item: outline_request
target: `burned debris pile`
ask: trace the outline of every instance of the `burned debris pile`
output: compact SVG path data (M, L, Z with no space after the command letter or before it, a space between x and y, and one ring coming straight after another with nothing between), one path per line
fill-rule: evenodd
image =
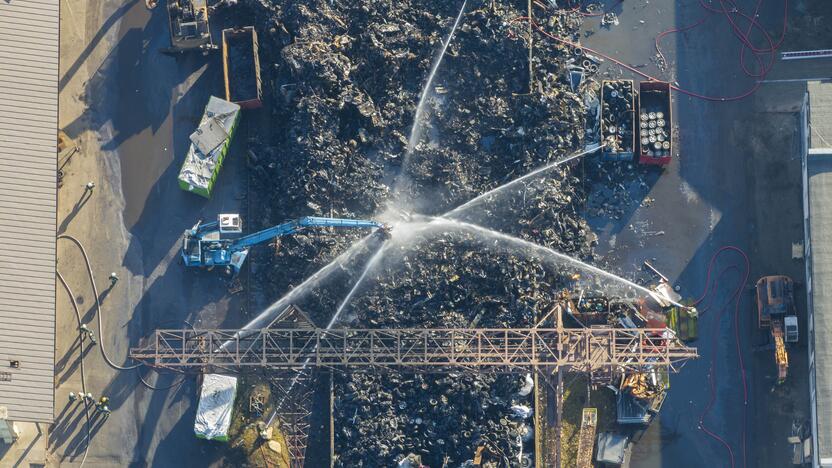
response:
M575 61L571 52L542 47L535 55L535 73L541 93L529 94L526 40L511 33L516 28L509 21L522 13L502 4L493 12L488 6L470 5L446 53L433 87L428 90L421 134L409 159L405 155L418 99L437 52L455 18L457 5L410 1L390 5L367 1L334 4L324 1L284 6L264 0L250 3L255 12L267 99L273 99L273 120L282 122L269 138L258 138L252 150L258 160L252 163L268 177L258 177L286 218L307 214L369 215L380 211L391 201L396 188L404 193L396 195L424 214L439 214L491 188L578 148L584 133L583 99L568 87L567 61Z
M254 229L303 215L371 217L391 207L436 217L487 191L583 148L588 100L570 84L570 70L587 62L586 77L598 71L598 63L580 50L540 46L534 54L535 86L530 91L527 39L512 20L525 14L504 2L471 2L448 49L432 87L428 89L419 131L408 153L415 109L431 65L458 12L459 5L424 0L331 2L327 0L289 3L266 0L244 1L257 29L265 102L272 121L269 134L250 139L247 157L253 191L258 194ZM335 448L338 466L392 466L411 453L428 466L459 466L472 458L481 446L504 466L525 466L534 448L528 409L533 405L523 378L474 373L413 375L355 373L335 377ZM395 242L346 308L341 321L360 327L531 327L538 312L547 310L573 278L531 253L442 224L439 228L426 228L405 244ZM569 164L489 197L455 216L586 260L591 257L595 238L582 216L588 193ZM258 281L276 298L359 240L361 233L342 236L294 235L268 254L270 267L258 269ZM337 280L321 284L299 304L319 325L325 325L380 242L371 239L338 268ZM580 18L552 11L549 27L567 37L576 37Z
M526 40L511 21L523 13L506 4L468 6L427 98L422 135L409 159L405 154L420 92L430 68L458 10L458 6L422 1L399 2L393 5L367 1L333 4L323 1L285 6L280 2L253 0L246 2L258 32L265 93L273 121L283 122L271 128L272 134L252 139L248 156L253 190L262 195L254 221L262 227L303 215L366 217L382 212L392 203L426 214L440 214L477 195L578 149L582 141L585 109L583 98L569 87L567 67L585 58L582 52L555 48L540 48L535 55L536 94L529 95ZM583 196L564 192L574 191L575 178L546 189L549 198L541 201L553 209L538 211L534 197L527 195L522 217L511 211L512 200L505 202L511 223L538 242L577 253L570 245L578 240L561 238L562 232L588 233L588 229L571 227L582 222L576 214ZM357 237L327 238L325 246L315 237L295 236L279 248L275 269L266 271L267 281L279 294L300 278L306 277L352 243ZM559 15L561 20L552 24L553 30L572 37L580 24L574 15ZM554 216L556 225L571 225L556 233L547 224ZM565 203L577 208L567 214L558 209Z
M447 456L450 467L472 459L476 447L483 446L516 462L523 453L529 454L534 450L530 432L533 423L524 409L533 406L529 393L522 391L523 381L516 376L461 372L453 374L403 375L395 372L376 375L347 374L336 376L336 417L341 426L336 432L336 450L339 466L391 466L408 453L418 454L427 466L441 466ZM551 268L516 251L483 249L482 241L467 233L446 233L414 240L412 248L392 254L375 273L378 278L350 306L344 319L352 325L383 328L464 327L529 327L534 325L537 311L550 307L565 279Z
M337 465L355 467L394 466L407 455L417 455L426 466L461 466L467 460L472 460L477 447L488 446L489 451L501 454L506 463L501 466L522 465L528 466L533 445L533 423L530 418L529 403L512 405L511 399L497 396L515 394L521 386L516 376L496 376L490 375L468 376L459 374L431 375L392 375L365 374L353 376L338 392L335 416L339 426L336 430Z

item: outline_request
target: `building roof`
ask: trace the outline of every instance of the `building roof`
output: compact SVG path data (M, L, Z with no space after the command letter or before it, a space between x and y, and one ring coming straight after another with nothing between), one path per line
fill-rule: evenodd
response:
M832 149L832 83L826 82L809 82L808 86L810 103L809 108L809 123L811 130L809 135L810 147L815 149L824 148L828 148Z
M54 392L55 264L56 198L57 170L56 149L58 109L59 40L59 0L2 0L0 4L0 146L0 243L4 247L0 267L0 395L0 405L8 408L8 419L18 421L52 422L53 418Z
M832 146L828 143L832 138L832 83L809 83L809 146L806 165L807 175L809 215L808 226L811 280L809 284L813 314L815 389L818 453L819 459L829 459L832 455L832 339L832 254Z

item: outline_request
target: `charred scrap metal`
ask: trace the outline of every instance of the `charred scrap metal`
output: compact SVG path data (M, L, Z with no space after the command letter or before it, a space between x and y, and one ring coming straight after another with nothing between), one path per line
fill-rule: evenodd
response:
M367 0L287 2L249 0L217 13L253 23L258 36L264 107L271 124L267 132L248 138L246 156L250 174L254 230L305 215L368 218L397 202L422 215L439 216L482 193L594 143L609 132L612 146L633 153L632 85L618 92L599 114L602 91L600 60L577 49L554 45L534 49L532 86L529 90L528 31L512 20L525 14L525 2L470 2L426 100L421 137L407 156L408 139L422 85L458 12L458 4L420 0L385 2ZM335 377L335 449L337 466L394 466L407 457L429 466L459 466L474 458L477 447L486 446L496 466L528 466L534 449L528 383L525 377L482 374L393 374L343 374ZM407 245L395 245L347 307L341 321L371 327L529 327L576 283L574 272L536 257L526 249L512 248L463 230L417 234ZM598 241L586 217L620 218L635 201L624 186L646 187L648 171L634 162L612 162L594 158L558 167L459 213L457 217L603 266L603 258L593 253ZM276 298L344 251L363 234L351 232L340 238L301 233L254 254L258 289ZM295 301L319 324L326 324L381 242L375 238L364 244L329 280ZM574 327L581 321L631 326L638 320L648 321L633 302L617 302L588 290L585 298L574 297ZM577 42L581 16L542 1L546 11L541 20L553 32ZM649 376L619 376L618 386L639 398L654 398L664 390ZM609 112L630 112L628 117L609 119Z

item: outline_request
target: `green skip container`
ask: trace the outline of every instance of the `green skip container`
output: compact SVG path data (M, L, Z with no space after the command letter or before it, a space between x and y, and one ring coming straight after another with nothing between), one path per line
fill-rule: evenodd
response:
M240 106L217 97L211 96L206 107L199 126L190 136L190 145L178 177L179 186L184 190L210 199L213 188L226 156L240 117Z

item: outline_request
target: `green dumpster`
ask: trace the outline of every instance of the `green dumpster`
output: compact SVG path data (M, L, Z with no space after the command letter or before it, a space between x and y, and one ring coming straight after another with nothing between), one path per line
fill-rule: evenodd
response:
M210 198L216 180L221 169L239 120L241 106L213 96L209 100L199 126L190 136L190 145L178 177L179 185L183 190L197 194L206 198Z

